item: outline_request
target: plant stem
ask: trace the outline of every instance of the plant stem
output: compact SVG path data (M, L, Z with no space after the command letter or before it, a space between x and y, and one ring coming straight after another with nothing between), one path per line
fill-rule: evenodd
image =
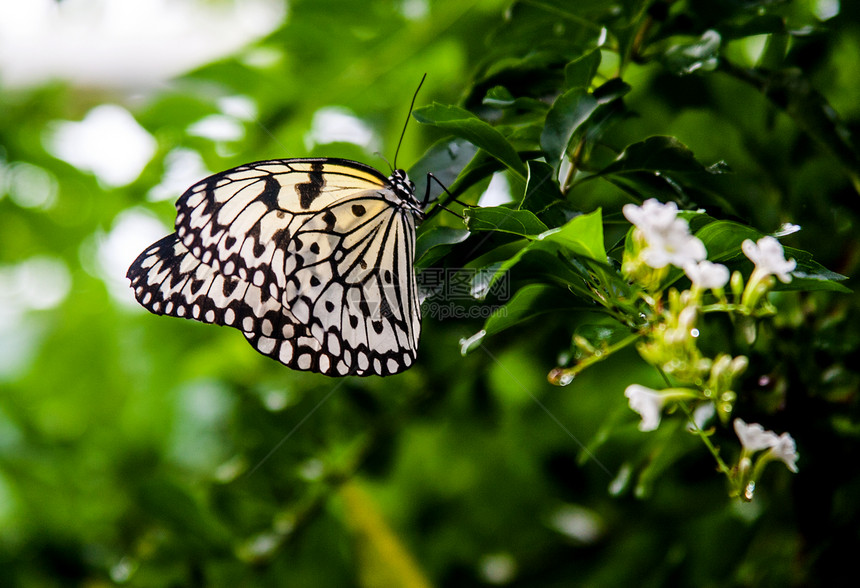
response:
M718 469L731 480L731 471L719 455L719 451L711 442L708 435L701 429L695 421L692 413L689 407L686 403L680 403L680 406L687 416L691 427L694 434L698 436L712 454L718 465Z

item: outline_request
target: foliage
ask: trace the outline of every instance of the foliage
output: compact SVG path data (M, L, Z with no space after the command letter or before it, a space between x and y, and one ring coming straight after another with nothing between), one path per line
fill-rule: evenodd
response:
M391 2L294 2L281 29L238 54L205 66L127 106L155 140L156 152L137 180L117 186L56 158L44 148L57 120L80 120L93 106L122 98L58 84L26 91L1 90L2 195L0 199L0 387L0 568L10 586L124 583L130 585L628 585L822 585L853 572L850 550L860 542L858 371L858 300L850 289L857 274L860 152L850 133L860 119L855 72L860 7L809 0L702 2L687 0L430 2L425 16L408 17ZM373 151L394 155L411 92L425 72L429 73L397 159L419 183L431 171L448 189L430 186L440 205L419 228L417 266L424 276L445 275L445 291L427 302L418 364L395 378L340 379L289 371L252 351L236 331L145 315L112 290L108 250L130 214L172 225L172 201L152 197L178 151L193 150L213 172L258 159L294 156L344 156L383 167ZM726 288L695 289L681 267L636 265L648 243L627 221L621 207L653 199L676 203L689 234L737 276ZM764 463L737 435L773 441L765 431L717 418L691 434L687 425L709 386L720 391L723 413L792 436L798 447L797 473ZM305 142L312 121L324 106L344 106L376 132L384 146ZM789 283L769 278L763 290L745 291L758 277L741 244L777 234L797 266ZM701 393L693 403L678 402L655 430L644 433L623 392L633 386ZM682 349L690 365L708 357L708 369L682 376L665 369L665 330L677 328L686 305L695 305L699 338ZM224 114L224 98L249 98L257 114L233 119L244 130L242 139L213 140L188 131L204 117ZM753 502L735 500L752 481L758 482ZM508 202L489 201L498 185L507 187Z

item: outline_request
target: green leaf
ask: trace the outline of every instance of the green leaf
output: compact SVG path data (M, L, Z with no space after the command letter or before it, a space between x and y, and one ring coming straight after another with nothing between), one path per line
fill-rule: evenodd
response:
M706 167L696 159L692 151L677 139L673 137L663 136L654 136L642 141L628 145L616 160L600 172L601 175L628 174L639 172L695 172L722 173L725 169L721 167Z
M856 191L860 192L860 153L850 140L851 132L835 110L822 95L813 88L808 79L795 70L773 72L735 67L725 63L723 69L732 75L755 87L764 95L793 118L798 126L816 142L838 160L845 173L851 180Z
M757 240L764 235L751 227L730 221L713 221L693 233L705 244L708 254L708 260L724 263L739 259L746 260L741 250L741 243L746 239Z
M792 272L792 280L787 285L777 281L776 290L789 290L808 291L825 290L848 293L853 291L839 282L848 279L845 276L829 270L813 259L809 252L788 247L784 248L786 258L795 258L798 267Z
M756 67L763 69L774 70L780 69L783 65L791 41L791 37L787 32L783 32L769 35Z
M541 256L541 261L537 266L544 277L549 276L554 283L566 285L580 278L577 274L562 263L559 258L579 256L605 264L606 258L603 242L603 227L601 210L578 216L557 229L546 231L506 260L492 264L490 277L483 276L483 282L474 288L477 297L486 292L509 270L528 256Z
M617 115L624 111L620 99L632 89L619 78L612 78L589 94L586 87L574 87L557 98L547 115L540 141L548 162L557 170L566 153L573 150L572 145L576 144L576 157L578 165L585 160L610 123L617 119Z
M562 94L555 101L547 114L545 127L541 136L541 146L547 154L547 162L557 169L572 139L577 132L599 106L597 99L584 88L576 87Z
M601 53L599 49L596 49L568 63L565 69L565 83L566 87L571 88L581 87L582 88L589 88L601 62Z
M526 168L515 149L499 131L470 112L457 106L434 103L432 105L417 109L413 112L413 116L420 122L443 129L467 140L476 146L482 149L503 163L513 171L522 176L526 176Z
M502 109L516 109L529 111L544 112L548 109L548 105L544 102L540 100L528 97L514 97L504 86L495 86L488 91L483 101L484 105Z
M483 267L476 274L472 284L472 292L475 298L483 299L493 290L500 279L512 268L516 266L534 280L566 287L572 282L581 278L572 269L559 258L558 248L555 244L536 241L521 249L515 254L503 262L497 262Z
M601 210L599 209L591 213L581 215L574 218L561 227L547 232L537 238L544 242L556 244L568 252L586 257L601 263L606 263L607 259L604 243L602 215Z
M663 61L667 68L676 75L687 75L699 71L714 71L719 64L719 53L722 42L721 34L714 30L709 30L704 32L700 38L690 43L672 45L664 54Z
M455 181L448 185L448 190L453 197L458 197L473 187L478 186L485 181L488 183L492 175L496 172L506 169L498 160L492 157L485 151L478 149L470 161L460 172ZM440 194L440 202L443 204L450 200L446 194ZM510 178L517 178L516 174L511 174ZM467 144L474 148L468 141Z
M476 147L464 139L447 137L436 142L409 168L408 173L418 187L419 198L423 198L427 188L420 183L425 180L429 181L430 199L431 203L443 192L439 183L429 180L426 174L431 173L445 186L450 189L462 171L475 156L477 151Z
M545 224L540 221L535 214L527 210L517 210L500 206L499 207L469 208L464 211L466 216L466 225L470 231L499 231L522 236L535 236L548 230Z
M594 89L593 94L600 105L606 105L611 103L622 97L630 92L631 86L626 83L621 79L616 77L608 80L600 86Z
M707 167L697 160L692 151L674 137L654 136L642 141L628 145L618 158L595 175L587 177L586 180L602 177L641 200L653 197L664 201L681 197L686 197L698 202L713 203L730 212L732 208L711 186L713 179L729 170L722 161Z
M753 36L788 33L785 17L774 14L761 14L750 18L745 18L739 22L724 22L719 25L718 29L724 41L735 40Z
M434 226L429 229L419 232L416 240L415 267L425 267L431 265L443 257L457 244L466 240L470 234L468 230L439 226Z
M745 239L756 241L765 235L751 227L730 221L713 221L694 233L703 242L708 250L708 259L729 265L747 265L751 263L742 252L741 245ZM793 278L787 285L777 281L776 290L799 290L803 291L828 290L843 292L852 291L839 283L847 277L824 268L821 264L812 259L812 254L802 250L784 247L786 259L795 259L797 266L792 274Z
M567 222L572 214L569 203L562 197L555 179L555 173L551 166L539 161L531 160L527 163L529 172L523 198L518 207L534 212L541 221L552 227L557 227Z
M484 57L487 71L486 76L493 76L518 77L525 86L532 85L537 96L549 83L545 74L557 72L559 68L574 58L599 46L606 30L601 23L591 21L586 14L597 16L608 13L605 1L579 0L575 3L567 2L511 2L507 10L504 24L492 33L487 44L490 49ZM553 80L556 84L562 80ZM518 95L525 94L514 91Z
M544 284L529 284L519 289L513 297L500 309L492 314L485 322L484 327L485 335L493 335L519 323L539 315L551 312L561 312L575 308L585 307L582 303L577 304L576 300L569 293L562 290L557 287Z

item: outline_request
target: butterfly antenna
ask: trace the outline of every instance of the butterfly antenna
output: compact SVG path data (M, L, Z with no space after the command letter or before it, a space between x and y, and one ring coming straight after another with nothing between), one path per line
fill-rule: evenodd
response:
M395 153L393 166L396 168L397 159L399 152L411 115L413 109L419 92L426 78L427 74L425 73L422 78L414 94L410 105L405 124L404 125L398 143Z
M393 174L394 169L395 169L392 165L384 155L377 151L376 152L375 150L374 155L380 158L387 164L390 169L390 170Z

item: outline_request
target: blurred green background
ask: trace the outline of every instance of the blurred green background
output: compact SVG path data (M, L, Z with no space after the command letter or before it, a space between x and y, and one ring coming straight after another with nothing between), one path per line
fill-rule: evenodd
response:
M460 103L482 114L482 93L499 82L551 101L560 66L605 39L603 71L648 32L650 49L624 65L629 115L605 141L612 150L654 134L677 136L704 162L726 161L734 173L702 192L721 195L724 207L709 210L771 232L787 221L802 227L786 243L811 252L822 265L853 278L857 273L858 160L851 134L860 121L860 6L843 0L665 2L380 0L153 2L71 0L0 3L0 357L0 586L371 586L838 585L849 585L860 536L857 298L839 293L783 294L775 326L754 356L739 406L798 439L799 475L772 466L750 505L731 501L711 459L680 422L645 436L622 395L626 384L657 382L631 350L585 372L566 388L552 387L545 379L588 312L529 322L486 341L484 348L462 358L459 341L481 329L481 320L425 320L418 364L398 377L337 380L290 370L254 352L236 330L149 315L136 305L123 275L138 252L171 229L176 196L206 174L264 158L345 156L387 171L418 81L429 74L416 103ZM725 38L721 66L678 76L685 45L715 26ZM575 209L616 212L628 198L616 186L592 182L569 197ZM443 134L411 121L396 163L408 169ZM801 74L769 97L740 71L755 67ZM805 90L819 91L840 123L830 127L792 100ZM475 203L488 179L463 197ZM449 215L433 222L459 226ZM716 437L732 447L730 431Z

